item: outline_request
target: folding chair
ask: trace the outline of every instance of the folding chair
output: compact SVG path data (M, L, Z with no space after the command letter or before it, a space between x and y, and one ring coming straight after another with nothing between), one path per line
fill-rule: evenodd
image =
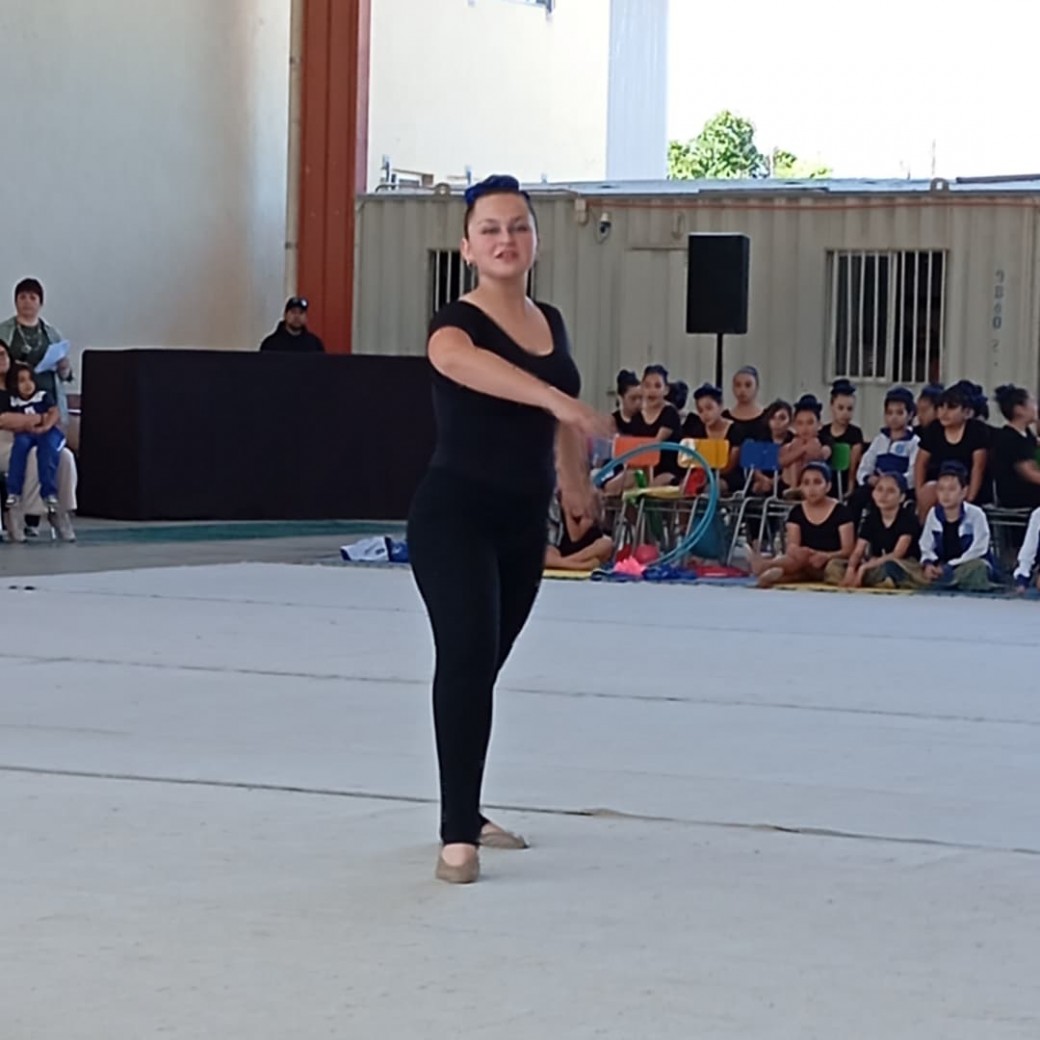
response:
M727 565L731 562L742 527L750 520L759 519L761 541L761 522L766 510L766 503L771 500L779 500L777 492L779 480L779 445L773 442L744 441L740 450L740 466L746 475L744 486L737 500L737 511L733 522L729 549L726 561ZM761 497L752 494L751 489L756 473L772 474L773 490L771 496Z
M832 445L832 452L829 464L835 475L837 497L840 501L844 501L846 496L849 470L851 466L851 448L848 444L837 442Z
M1001 567L1009 572L1013 570L1017 562L1017 557L1032 511L1028 508L1008 508L997 505L983 506L990 528L993 555Z

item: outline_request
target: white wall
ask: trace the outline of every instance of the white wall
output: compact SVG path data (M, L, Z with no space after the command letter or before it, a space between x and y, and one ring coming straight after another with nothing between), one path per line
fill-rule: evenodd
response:
M611 0L610 55L606 178L612 180L658 180L667 177L668 54L669 0Z
M559 0L554 13L520 0L372 0L372 18L368 189L379 183L381 157L389 155L394 167L432 173L437 178L463 175L469 165L477 178L493 172L510 172L524 180L602 179L605 174L608 73L610 45L610 0Z
M8 293L21 275L37 276L47 289L45 315L81 347L134 345L252 347L278 317L282 305L286 214L290 0L1 0L0 17L3 158L0 191L0 316L12 314Z

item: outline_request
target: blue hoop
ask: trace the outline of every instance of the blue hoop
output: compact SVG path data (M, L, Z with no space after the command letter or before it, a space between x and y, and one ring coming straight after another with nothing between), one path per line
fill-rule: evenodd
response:
M615 473L619 464L649 452L665 451L676 451L697 462L706 471L708 483L708 500L704 514L687 537L672 551L655 561L655 566L665 565L688 554L708 530L717 511L719 497L718 482L715 472L698 452L686 445L666 441L651 445L646 445L633 449L611 459L593 476L593 484L600 489Z

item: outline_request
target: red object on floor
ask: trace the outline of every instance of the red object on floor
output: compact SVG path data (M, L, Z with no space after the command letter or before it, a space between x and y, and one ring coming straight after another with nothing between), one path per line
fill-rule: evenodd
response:
M657 547L652 545L640 545L635 549L634 554L636 560L645 566L653 563L660 557L660 553Z

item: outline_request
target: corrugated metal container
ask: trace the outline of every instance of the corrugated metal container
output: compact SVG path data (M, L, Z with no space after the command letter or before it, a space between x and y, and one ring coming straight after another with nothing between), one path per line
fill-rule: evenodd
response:
M751 303L748 335L726 339L725 372L753 363L762 373L762 402L810 391L823 396L834 375L848 375L860 388L859 420L868 432L879 426L884 388L897 382L918 386L929 377L949 382L965 376L991 388L1008 380L1036 389L1040 359L1040 182L955 183L899 182L825 182L688 185L577 185L534 188L541 243L534 287L538 296L559 306L568 320L588 399L607 405L617 370L658 362L692 386L714 377L714 337L685 334L687 243L690 232L740 232L751 238ZM433 303L461 289L458 261L448 251L458 250L464 204L457 195L380 194L360 200L354 351L387 354L421 352Z

